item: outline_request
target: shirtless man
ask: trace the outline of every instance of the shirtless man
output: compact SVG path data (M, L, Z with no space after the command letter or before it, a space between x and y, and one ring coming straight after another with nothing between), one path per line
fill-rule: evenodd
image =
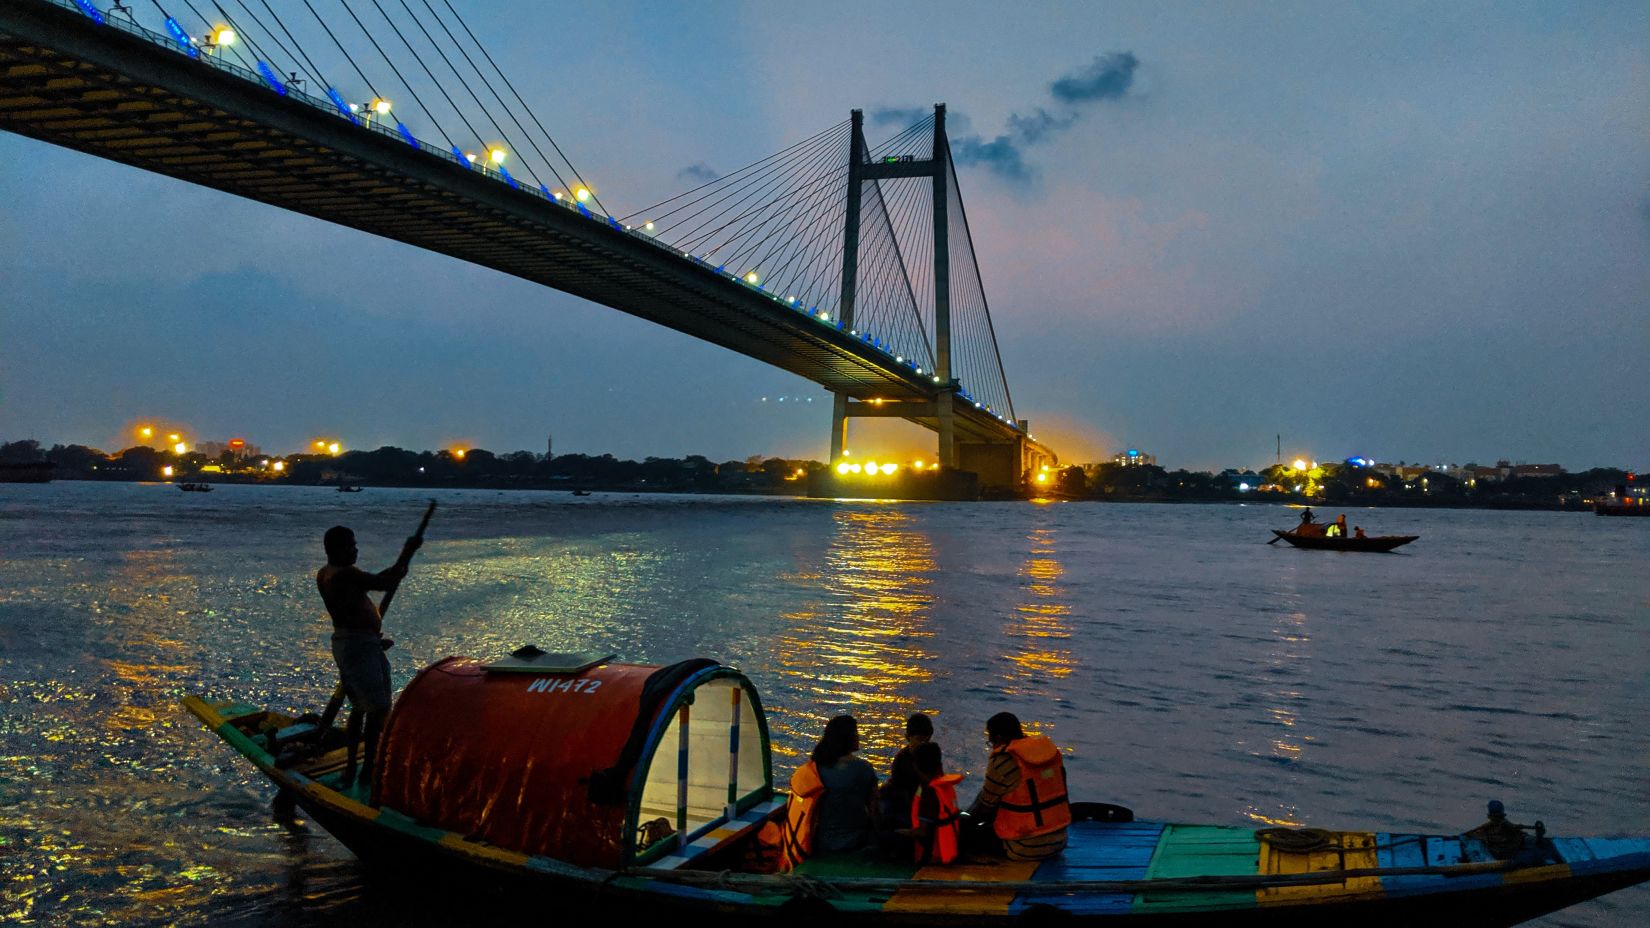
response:
M351 763L346 769L343 783L347 790L355 781L354 745L366 727L362 769L364 778L370 774L378 739L391 703L390 667L384 652L388 645L382 635L381 611L368 595L368 591L389 591L406 575L408 562L423 541L416 536L408 538L395 564L378 574L369 573L356 566L358 551L352 529L337 525L326 532L323 539L328 561L317 573L317 586L333 623L331 646L343 685L353 706L348 723Z

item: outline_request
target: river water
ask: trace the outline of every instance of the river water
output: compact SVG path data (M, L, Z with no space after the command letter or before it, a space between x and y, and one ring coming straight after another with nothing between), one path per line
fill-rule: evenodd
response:
M884 767L908 712L932 712L950 765L979 780L985 717L1011 709L1065 746L1075 796L1127 804L1146 818L1226 824L1283 824L1454 833L1480 823L1486 799L1503 799L1515 821L1544 820L1553 834L1650 833L1650 525L1573 513L1375 510L1348 513L1373 534L1421 534L1421 540L1391 556L1305 552L1263 542L1298 516L1285 507L1221 505L837 503L786 499L443 490L428 540L386 621L396 682L449 653L494 657L530 641L548 650L602 647L636 662L712 656L746 671L768 704L781 779L833 713L856 713L870 760ZM446 923L474 901L387 885L323 832L272 823L266 782L178 705L190 693L300 709L323 703L335 678L313 577L327 526L355 527L367 569L386 567L420 516L424 494L375 488L350 496L322 488L223 486L211 494L182 494L168 485L60 483L0 489L0 922L30 925ZM1650 889L1639 887L1548 917L1542 926L1650 924Z

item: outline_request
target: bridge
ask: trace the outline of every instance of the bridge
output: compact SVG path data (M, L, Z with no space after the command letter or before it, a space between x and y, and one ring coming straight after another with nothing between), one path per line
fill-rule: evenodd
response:
M562 155L547 131L535 135L511 112L512 134L542 157L536 167L507 167L526 149L484 141L463 109L453 104L477 151L465 151L426 109L446 145L425 141L408 128L313 5L305 5L373 94L366 104L349 104L271 5L262 2L274 25L241 0L238 20L219 2L199 37L154 1L164 31L148 28L121 2L103 10L87 0L7 0L0 4L0 128L459 258L593 301L733 350L813 381L832 393L831 474L818 491L830 495L900 495L868 486L848 439L854 418L898 417L936 433L935 473L917 476L929 493L947 498L1022 492L1057 459L1015 415L972 246L940 105L929 116L874 149L867 144L859 110L846 123L670 200L621 216L610 215L570 162L546 157L540 138ZM458 52L479 69L447 19L425 0L426 17L401 4L456 77ZM450 104L453 98L395 19L371 1ZM395 74L404 73L345 0L339 2ZM504 129L475 96L500 138Z

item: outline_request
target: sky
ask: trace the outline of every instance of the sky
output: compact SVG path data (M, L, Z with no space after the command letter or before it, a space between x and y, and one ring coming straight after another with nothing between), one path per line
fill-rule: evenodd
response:
M736 3L571 5L453 1L611 211L622 215L779 150L865 109L871 144L904 128L880 116L945 102L971 229L1016 411L1067 462L1096 461L1135 446L1170 468L1258 467L1295 457L1650 468L1650 432L1640 415L1650 379L1650 4L1622 3ZM440 255L0 132L0 438L126 447L135 422L167 423L202 441L240 437L277 453L328 435L353 448L478 446L624 456L826 457L831 403L818 385L611 309ZM929 432L854 422L850 445L871 452L933 448Z

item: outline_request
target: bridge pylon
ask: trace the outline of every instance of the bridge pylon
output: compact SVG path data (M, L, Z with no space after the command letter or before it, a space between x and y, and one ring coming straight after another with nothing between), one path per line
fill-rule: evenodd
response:
M863 132L863 113L856 108L851 114L851 138L847 181L839 317L847 328L853 325L858 272L862 188L865 181L911 178L928 179L932 185L932 244L934 287L934 378L942 390L931 410L937 433L937 461L943 469L957 469L959 462L953 395L956 389L951 356L949 224L948 207L949 150L944 104L935 104L931 156L926 159L903 159L879 163L870 162ZM829 461L834 465L847 447L848 422L858 411L846 392L834 393Z

